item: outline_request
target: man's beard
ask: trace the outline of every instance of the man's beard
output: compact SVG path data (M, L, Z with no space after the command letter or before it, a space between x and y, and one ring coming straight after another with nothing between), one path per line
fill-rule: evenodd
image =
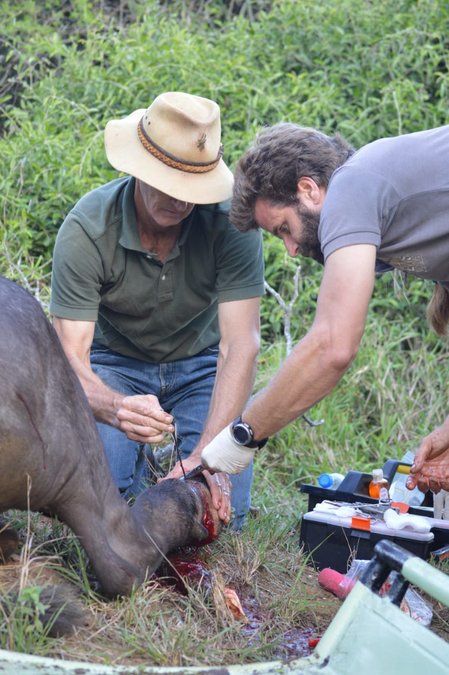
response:
M301 239L298 243L299 247L299 251L301 255L312 258L318 262L324 265L324 259L318 237L318 228L320 220L320 214L313 212L307 208L297 199L295 206L295 210L300 220L302 227L302 232Z

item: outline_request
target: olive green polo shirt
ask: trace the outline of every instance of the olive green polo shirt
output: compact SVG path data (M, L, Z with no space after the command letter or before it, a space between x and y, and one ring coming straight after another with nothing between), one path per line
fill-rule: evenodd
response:
M241 234L228 221L228 204L197 205L183 222L180 237L167 259L163 264L142 248L138 234L134 201L134 178L124 177L113 181L90 192L81 199L67 216L58 233L54 250L50 313L59 318L96 322L95 340L124 355L158 363L192 356L219 341L217 311L218 303L261 296L264 292L262 241L259 230Z

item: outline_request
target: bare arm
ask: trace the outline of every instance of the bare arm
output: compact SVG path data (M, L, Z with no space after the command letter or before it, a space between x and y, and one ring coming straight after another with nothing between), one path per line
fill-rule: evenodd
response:
M201 449L222 429L240 413L249 397L254 383L257 357L260 343L259 330L259 316L260 298L221 303L218 310L220 333L220 351L218 360L216 380L207 419L199 443L188 459L182 461L186 473L201 463ZM220 518L229 521L230 502L225 493L218 489L220 482L229 485L228 478L224 475L213 477L207 471L204 474L210 488L214 505L219 511ZM179 462L167 476L171 478L182 476L182 471Z
M245 300L221 303L218 312L220 332L219 354L216 379L208 415L202 435L195 452L198 456L202 449L214 436L240 413L249 397L253 388L256 370L256 361L260 346L259 327L259 318L260 298L253 298Z
M92 370L90 364L90 351L94 333L95 323L90 321L76 321L54 317L53 324L70 364L79 378L95 417L99 421L103 422L120 429L131 439L139 442L158 443L162 441L165 433L173 430L172 417L162 410L156 397L152 395L146 395L126 396L106 386L102 381Z
M336 250L327 260L320 289L315 320L310 330L293 350L271 382L249 404L243 414L243 419L251 425L257 439L269 436L283 428L327 395L336 386L357 353L364 329L369 302L373 291L376 248L370 245L357 245Z
M320 291L315 320L310 330L294 349L271 381L244 409L241 417L253 428L255 440L260 440L280 430L324 397L335 387L356 355L364 329L368 307L373 290L376 249L370 245L358 245L337 250L327 259ZM238 445L233 438L229 426L224 429L204 448L201 456L203 465L215 471L238 473L248 465L255 451Z
M260 298L220 303L218 312L220 333L219 354L216 378L208 415L199 443L188 459L182 461L186 472L198 465L202 448L222 429L240 413L249 397L254 383L257 357L260 343L259 330L259 316ZM181 468L177 465L170 477L181 475Z
M245 409L243 417L253 428L256 438L266 437L281 429L327 395L337 384L356 355L363 332L370 298L372 294L374 279L375 248L371 246L353 246L338 250L327 260L320 289L315 320L310 330L294 349L270 383Z

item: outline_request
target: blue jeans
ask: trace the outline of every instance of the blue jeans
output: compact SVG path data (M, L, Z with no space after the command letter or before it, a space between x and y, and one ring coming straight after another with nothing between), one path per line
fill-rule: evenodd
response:
M181 457L187 458L198 443L207 416L215 380L218 354L218 346L208 348L195 356L166 363L156 364L124 356L94 342L91 351L91 365L93 370L107 386L126 395L151 394L157 396L163 409L175 417ZM104 445L112 475L120 490L126 497L135 496L147 486L147 467L144 446L128 439L124 433L109 425L97 422L97 426ZM252 465L243 472L231 477L232 487L231 505L233 509L232 529L241 529L249 509L253 469Z

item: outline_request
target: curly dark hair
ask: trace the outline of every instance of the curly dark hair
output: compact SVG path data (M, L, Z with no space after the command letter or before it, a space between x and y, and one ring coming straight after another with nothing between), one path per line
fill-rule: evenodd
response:
M279 123L260 132L256 138L255 142L240 159L236 167L232 202L229 220L242 232L259 227L254 217L255 201L259 198L265 198L278 205L288 205L296 202L297 184L300 178L306 176L311 178L320 186L326 187L334 170L345 162L355 151L339 134L330 137L312 128L301 127L292 123Z
M449 313L449 290L437 282L435 285L433 294L427 308L427 319L429 324L436 334L443 337L448 335Z

